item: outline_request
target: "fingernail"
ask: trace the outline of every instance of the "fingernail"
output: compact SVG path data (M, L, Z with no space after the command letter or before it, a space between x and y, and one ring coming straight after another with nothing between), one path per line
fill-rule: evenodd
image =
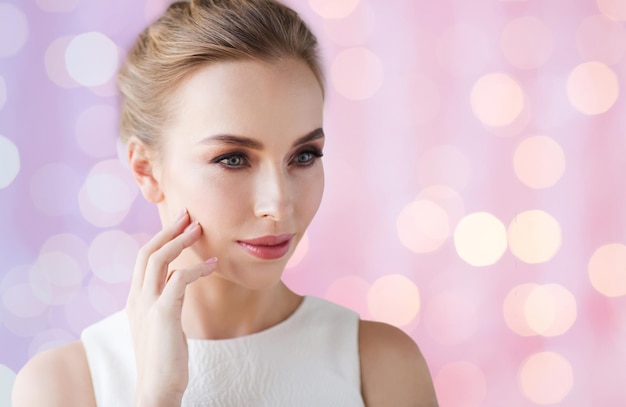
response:
M199 222L197 221L193 221L185 230L185 232L189 232L193 231L197 226L198 228Z
M217 263L217 257L213 257L208 259L204 262L207 264L213 264Z

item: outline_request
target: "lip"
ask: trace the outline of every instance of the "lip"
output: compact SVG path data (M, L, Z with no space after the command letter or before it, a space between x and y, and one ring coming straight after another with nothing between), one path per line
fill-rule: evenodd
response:
M294 234L281 234L279 235L269 235L251 239L239 240L237 242L245 251L254 256L266 260L272 260L280 258L286 255L289 251Z

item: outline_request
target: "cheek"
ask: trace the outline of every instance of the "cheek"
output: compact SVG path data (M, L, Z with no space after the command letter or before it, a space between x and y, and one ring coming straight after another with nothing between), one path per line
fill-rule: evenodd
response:
M234 182L227 176L209 171L194 170L190 169L184 172L186 176L170 180L170 185L168 197L170 201L174 202L181 207L187 208L193 220L198 220L204 229L234 227L233 223L243 213L246 200L246 186L244 182Z
M298 205L300 208L300 213L307 218L306 220L307 224L309 223L319 208L323 194L324 188L324 172L321 164L306 180L302 180L296 184L298 188L296 195L298 198Z

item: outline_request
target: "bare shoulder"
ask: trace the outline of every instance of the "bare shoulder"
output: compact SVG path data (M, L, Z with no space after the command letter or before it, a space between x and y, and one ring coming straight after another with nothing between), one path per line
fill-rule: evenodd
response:
M438 406L432 381L427 364L417 344L406 334L401 330L385 323L361 320L359 327L359 349L361 365L362 393L367 407L389 406L410 407L434 407Z
M95 406L95 401L91 379L85 352L81 342L77 341L61 347L45 351L35 356L21 369L16 378L13 390L13 407L68 407L77 406L86 407Z

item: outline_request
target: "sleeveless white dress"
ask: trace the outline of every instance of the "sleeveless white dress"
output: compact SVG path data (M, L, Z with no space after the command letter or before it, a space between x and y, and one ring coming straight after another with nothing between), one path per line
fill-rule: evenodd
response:
M237 338L221 340L207 340L189 339L189 383L183 398L182 407L328 407L364 407L360 386L360 368L358 346L359 314L320 298L306 296L293 314L284 321L264 331ZM86 353L98 407L129 407L133 406L136 378L136 371L132 340L125 312L121 311L85 329L81 336Z

